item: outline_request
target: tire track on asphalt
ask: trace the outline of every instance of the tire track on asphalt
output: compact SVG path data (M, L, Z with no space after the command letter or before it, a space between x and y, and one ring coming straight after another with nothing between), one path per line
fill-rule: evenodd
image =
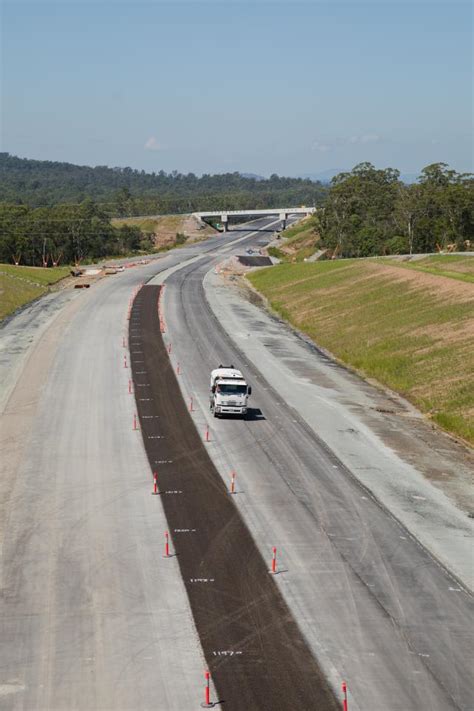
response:
M324 711L338 708L335 698L271 576L246 526L228 494L222 481L188 412L173 371L159 329L157 303L160 287L144 286L134 303L131 317L141 336L141 353L131 353L131 362L140 426L151 469L158 472L158 481L173 547L189 599L195 623L220 701L230 709L264 709L280 710L317 708ZM164 532L157 532L157 546L162 543ZM175 565L174 559L163 559L163 565Z

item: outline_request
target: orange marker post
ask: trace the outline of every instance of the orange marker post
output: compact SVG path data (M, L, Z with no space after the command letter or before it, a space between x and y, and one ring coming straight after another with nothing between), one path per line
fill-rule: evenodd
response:
M201 705L202 708L211 708L215 705L214 704L210 702L210 673L206 669L205 674L205 700Z
M270 572L273 574L276 574L277 563L276 562L276 555L277 551L276 547L273 547L272 550L272 557L271 568Z
M170 557L169 548L169 534L166 530L165 535L165 552L163 557L167 558Z
M342 682L343 703L343 711L348 711L347 689L347 686L345 681Z

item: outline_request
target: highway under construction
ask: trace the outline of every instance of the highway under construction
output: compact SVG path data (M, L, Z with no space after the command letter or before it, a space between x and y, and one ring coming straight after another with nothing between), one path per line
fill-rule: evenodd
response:
M408 463L381 435L393 425L393 396L375 390L248 299L240 286L220 276L219 265L230 256L264 246L278 220L267 216L216 238L171 252L102 280L87 290L78 290L32 305L3 328L5 346L0 371L3 455L0 482L0 530L2 546L2 595L0 603L0 708L15 711L191 710L207 703L227 709L347 709L351 711L470 711L474 706L472 687L472 581L469 577L470 518L424 477L414 458ZM209 410L209 373L220 363L233 363L253 386L249 418L214 418ZM447 472L463 465L447 438L435 455ZM398 401L400 429L409 419L409 407ZM433 454L418 436L425 460ZM9 382L2 380L4 364L8 364Z
M161 565L178 565L187 593L196 627L217 693L217 700L232 709L267 708L272 709L309 708L337 709L335 698L271 576L270 549L267 562L261 556L224 483L206 451L206 434L197 431L178 386L177 378L161 335L158 309L160 286L144 286L134 300L130 318L130 348L133 379L141 431L151 470L157 477L157 486L166 517L172 546L167 550L164 530L156 533L166 559Z

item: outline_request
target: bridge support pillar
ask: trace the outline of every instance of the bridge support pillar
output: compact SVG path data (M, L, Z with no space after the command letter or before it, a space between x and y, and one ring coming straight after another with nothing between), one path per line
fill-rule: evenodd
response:
M221 223L223 227L223 231L226 232L228 231L228 215L226 214L222 214L221 217Z
M280 213L279 218L281 222L281 228L282 230L286 229L286 225L287 217L288 217L287 213Z

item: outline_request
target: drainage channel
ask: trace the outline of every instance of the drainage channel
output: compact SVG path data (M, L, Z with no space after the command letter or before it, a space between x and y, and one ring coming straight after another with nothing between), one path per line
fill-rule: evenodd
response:
M152 472L157 472L157 486L169 527L169 558L163 557L162 565L179 565L206 660L219 698L215 702L231 710L264 710L317 709L331 711L339 708L327 682L295 622L249 532L226 489L195 427L182 396L161 336L157 305L160 286L144 286L133 304L131 315L136 346L131 347L131 367L140 428ZM165 532L157 531L156 545L164 548Z

